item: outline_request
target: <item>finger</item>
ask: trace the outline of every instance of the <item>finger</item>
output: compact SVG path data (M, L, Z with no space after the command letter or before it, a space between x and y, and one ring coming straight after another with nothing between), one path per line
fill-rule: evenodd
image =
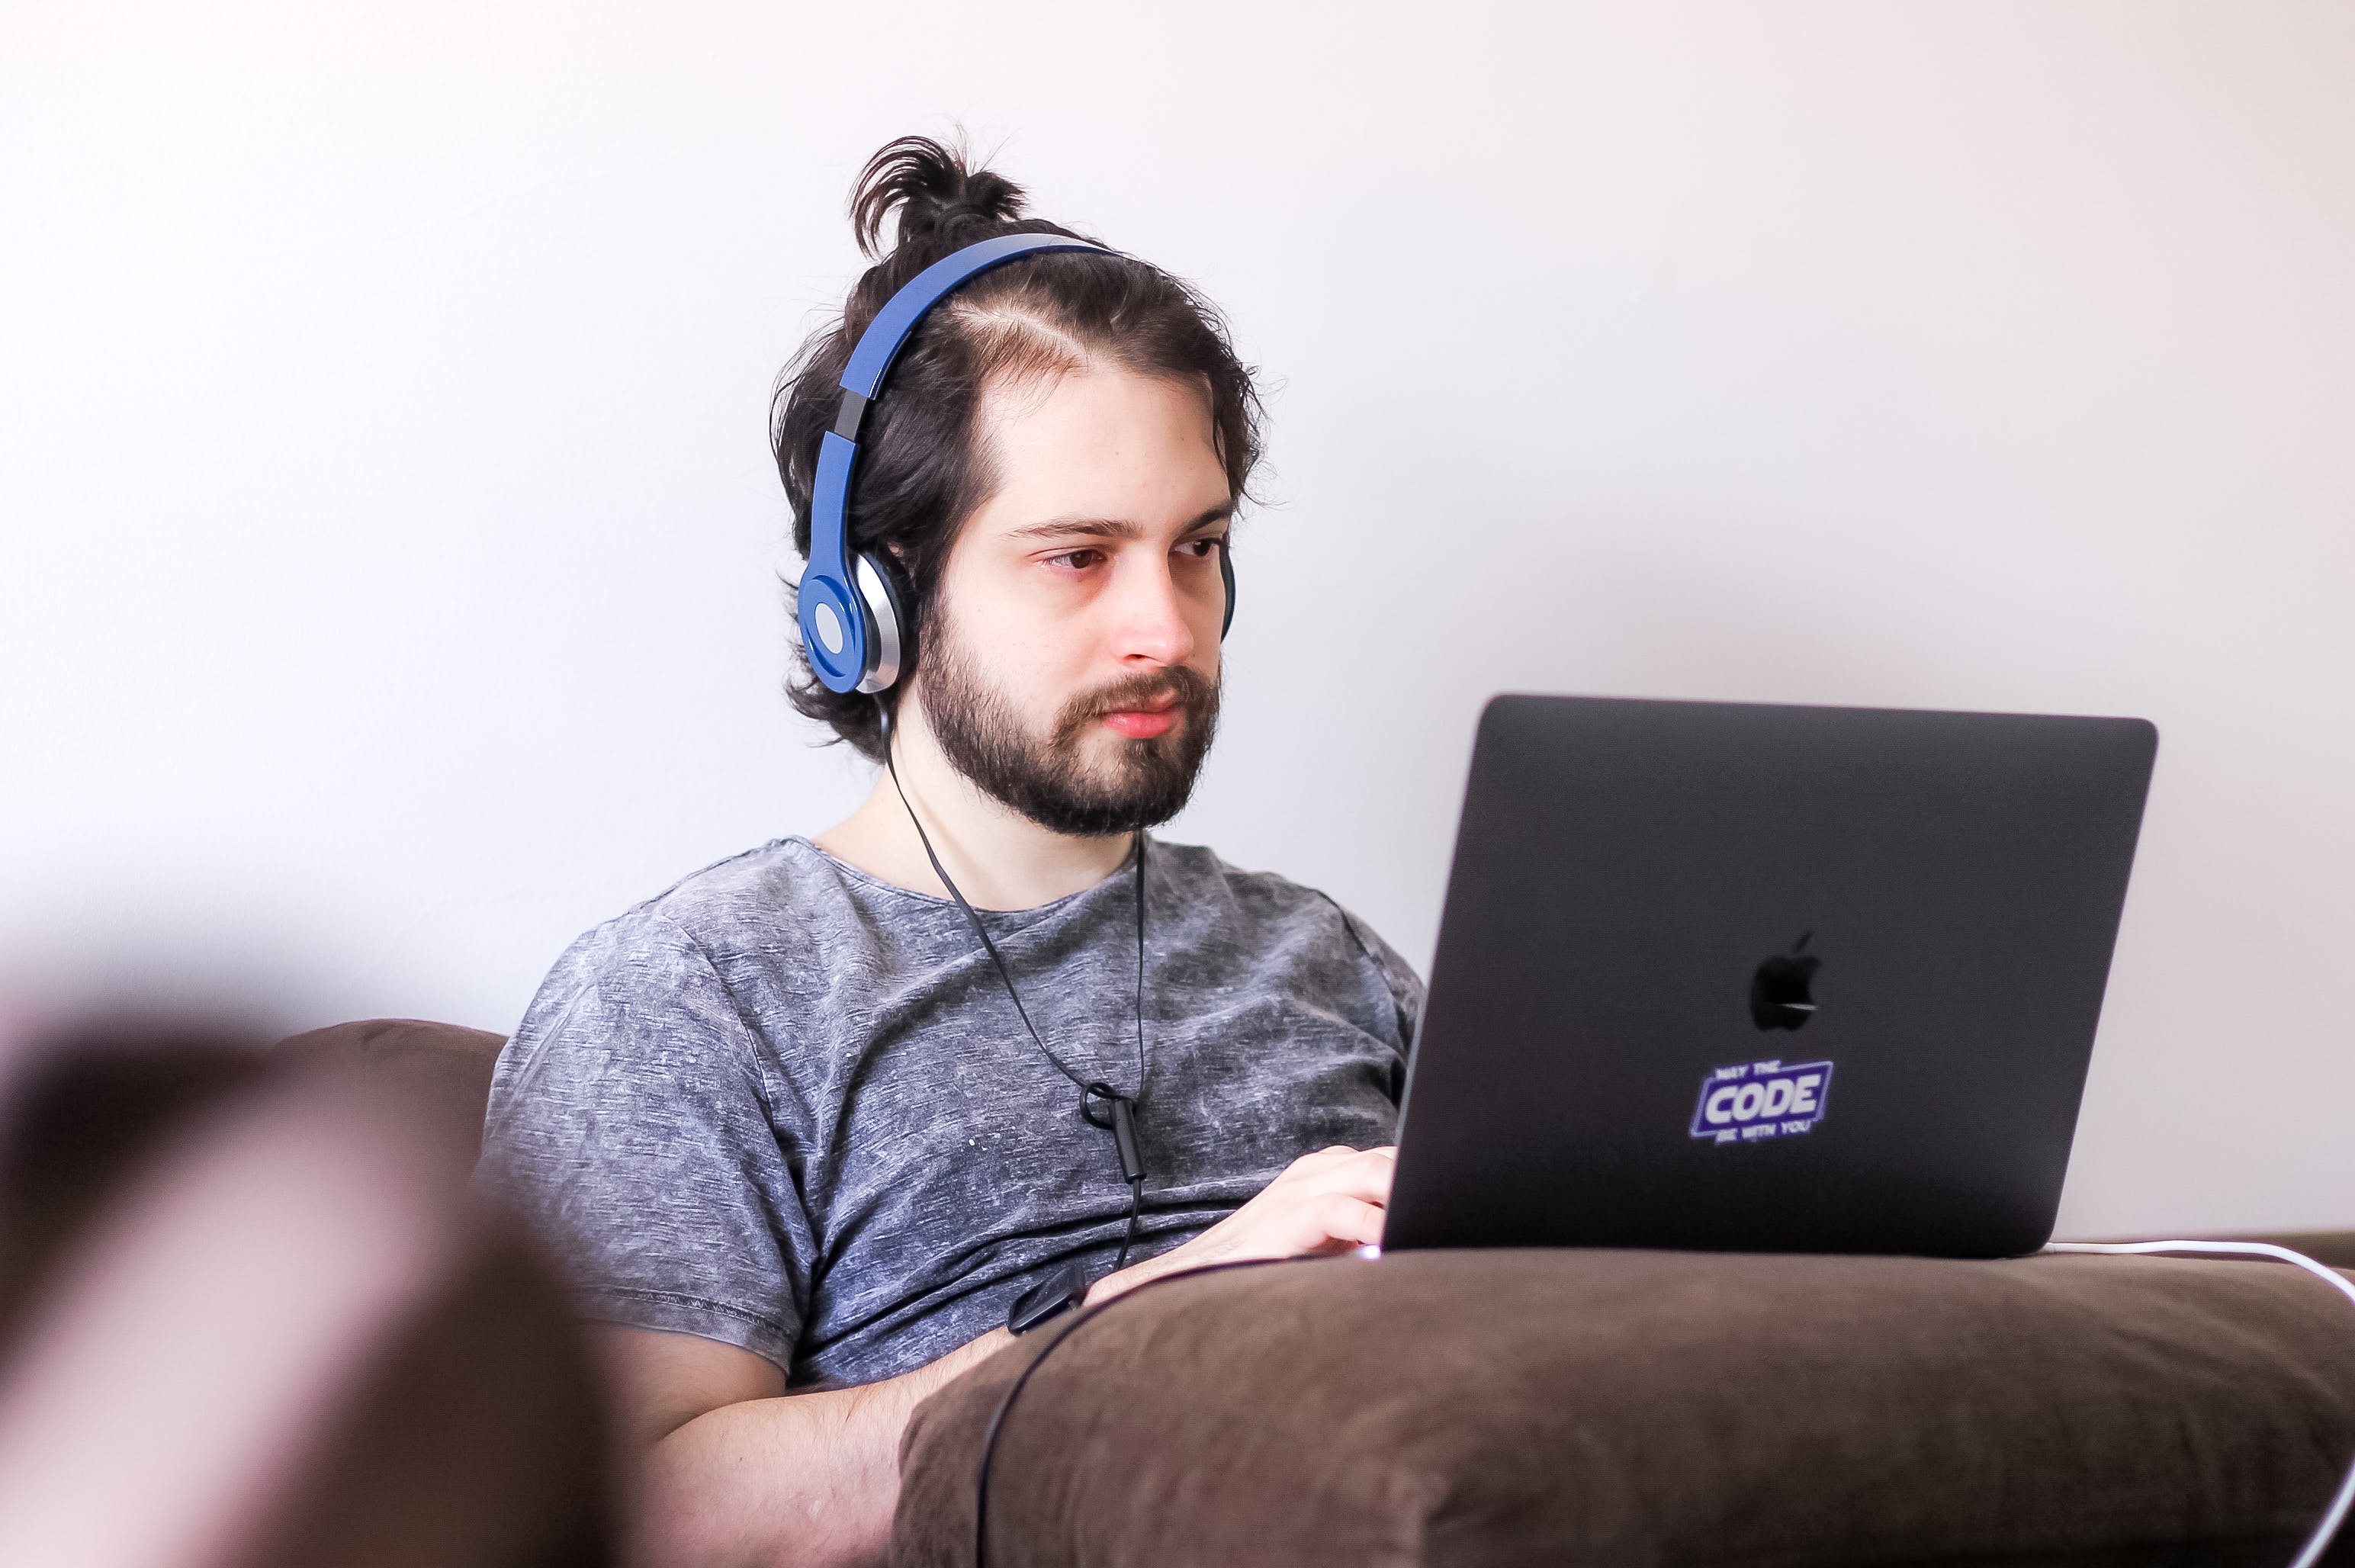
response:
M1335 1145L1295 1157L1274 1179L1278 1182L1291 1182L1316 1176L1358 1156L1361 1152L1348 1146Z
M1388 1153L1378 1151L1365 1151L1316 1171L1304 1173L1297 1183L1305 1192L1338 1194L1378 1205L1386 1203L1392 1183L1396 1162Z
M1380 1242L1384 1224L1384 1211L1379 1206L1339 1194L1328 1194L1319 1199L1311 1212L1316 1223L1328 1240L1349 1246L1372 1245Z

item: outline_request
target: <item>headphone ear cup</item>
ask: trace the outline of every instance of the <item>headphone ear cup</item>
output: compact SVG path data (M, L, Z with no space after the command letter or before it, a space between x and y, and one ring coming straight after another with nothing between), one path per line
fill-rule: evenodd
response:
M1220 635L1221 642L1230 629L1234 617L1236 603L1236 580L1230 542L1222 539L1219 542L1218 549L1225 596L1225 603Z
M913 601L890 555L861 554L857 556L852 575L871 631L868 672L856 687L860 693L878 694L896 684L912 665L914 656L913 624L907 608Z

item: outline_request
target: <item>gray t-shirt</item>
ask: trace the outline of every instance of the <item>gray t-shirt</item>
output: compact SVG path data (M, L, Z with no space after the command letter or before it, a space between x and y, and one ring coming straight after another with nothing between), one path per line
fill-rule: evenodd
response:
M1069 1259L1110 1267L1130 1198L1111 1133L1083 1118L1080 1089L1039 1054L964 917L953 902L887 884L794 837L719 863L579 939L554 967L497 1063L485 1131L484 1175L565 1249L588 1313L602 1320L697 1335L745 1348L785 1368L794 1387L864 1383L910 1371L1001 1324L1015 1296ZM1147 846L1143 1082L1135 1117L1146 1178L1138 1257L1179 1245L1257 1193L1295 1157L1332 1144L1371 1147L1391 1140L1421 983L1389 946L1324 896L1270 874L1236 871L1206 848L1155 842ZM1103 882L1044 906L983 916L1044 1042L1081 1077L1138 1092L1135 859Z

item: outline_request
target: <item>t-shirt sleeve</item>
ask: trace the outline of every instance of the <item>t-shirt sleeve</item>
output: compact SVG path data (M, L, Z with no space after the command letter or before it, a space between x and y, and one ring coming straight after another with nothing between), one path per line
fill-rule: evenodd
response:
M787 1370L808 1306L813 1240L788 1157L789 1135L775 1125L765 1051L701 946L674 923L641 912L583 936L553 970L496 1064L478 1180L522 1213L563 1256L587 1316L604 1322L696 1335L746 1349Z
M1424 983L1407 962L1377 933L1359 923L1359 929L1392 1001L1399 1029L1398 1040L1401 1052L1411 1049L1425 998Z
M1411 1049L1425 997L1425 986L1410 965L1370 927L1327 895L1319 894L1339 920L1352 944L1373 972L1388 998L1397 1031L1391 1043L1402 1061Z

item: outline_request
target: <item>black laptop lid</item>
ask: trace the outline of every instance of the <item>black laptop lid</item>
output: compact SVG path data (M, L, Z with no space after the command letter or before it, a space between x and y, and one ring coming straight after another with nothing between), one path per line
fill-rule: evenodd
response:
M2031 1251L2050 1238L2157 743L2144 720L1508 696L1491 701L1480 723L1425 1013L1414 1047L1384 1247L1551 1245L2004 1255Z

